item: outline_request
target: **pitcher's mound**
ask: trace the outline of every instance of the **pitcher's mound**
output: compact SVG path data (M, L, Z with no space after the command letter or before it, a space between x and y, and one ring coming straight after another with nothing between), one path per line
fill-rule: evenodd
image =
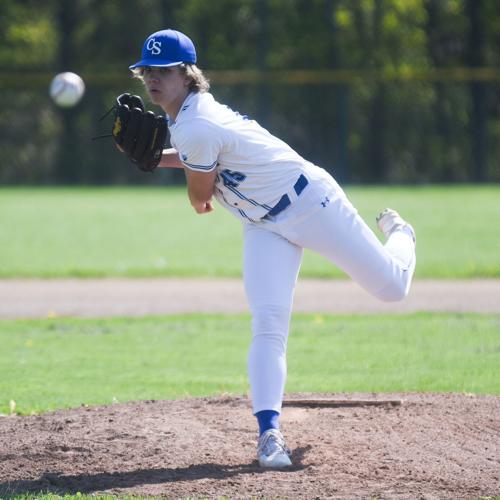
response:
M248 399L243 397L198 398L175 401L150 401L59 411L38 416L0 418L0 496L30 492L131 494L176 497L204 497L371 498L471 498L500 495L500 397L456 394L302 394L288 396L282 419L282 430L293 453L293 467L284 471L262 471L255 460L256 426Z

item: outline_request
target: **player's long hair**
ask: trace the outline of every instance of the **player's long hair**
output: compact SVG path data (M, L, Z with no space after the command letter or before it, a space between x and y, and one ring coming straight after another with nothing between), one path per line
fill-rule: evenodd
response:
M200 92L198 93L208 92L210 88L210 84L209 81L200 69L196 65L192 64L181 64L180 69L185 75L192 79L189 89L192 92Z
M180 72L190 78L191 78L191 82L189 88L190 92L201 93L208 92L210 88L210 84L208 79L198 67L194 64L187 64L183 63L178 66ZM132 70L134 77L139 79L143 82L144 67L139 67Z

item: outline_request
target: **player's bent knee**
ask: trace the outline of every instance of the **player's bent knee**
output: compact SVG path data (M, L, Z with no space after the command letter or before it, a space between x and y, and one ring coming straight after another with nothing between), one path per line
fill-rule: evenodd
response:
M392 283L380 291L376 294L377 298L385 302L398 302L403 300L407 297L408 293L407 287L405 283Z

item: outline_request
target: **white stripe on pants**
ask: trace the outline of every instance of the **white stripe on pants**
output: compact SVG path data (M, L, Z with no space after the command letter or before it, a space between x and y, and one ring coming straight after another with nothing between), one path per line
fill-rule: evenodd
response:
M332 178L327 192L324 183L311 182L295 202L272 221L256 223L244 223L244 259L243 270L245 289L252 316L252 329L253 335L248 357L248 368L254 413L263 410L274 410L280 412L286 377L286 348L294 291L304 248L308 248L326 257L374 296L385 301L395 301L403 299L409 291L416 261L413 240L404 232L394 232L383 246L361 217ZM329 201L324 204L326 195Z

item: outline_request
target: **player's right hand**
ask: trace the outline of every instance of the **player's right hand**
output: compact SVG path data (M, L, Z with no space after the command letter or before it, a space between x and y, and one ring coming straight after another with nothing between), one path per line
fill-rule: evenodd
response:
M204 214L212 212L214 208L211 201L207 201L209 202L192 203L192 207L193 207L197 214Z

